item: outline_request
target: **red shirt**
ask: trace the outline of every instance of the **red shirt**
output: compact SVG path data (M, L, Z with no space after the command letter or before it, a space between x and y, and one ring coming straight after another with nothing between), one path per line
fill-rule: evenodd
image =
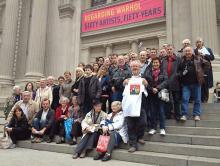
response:
M63 113L62 106L60 106L56 109L55 116L55 120L57 121L61 120L61 115L66 115L68 118L69 114L69 108L68 110L69 106L67 105L65 110Z
M171 74L172 68L172 64L175 58L175 55L171 55L173 56L168 56L167 59L167 71L168 77L169 79Z

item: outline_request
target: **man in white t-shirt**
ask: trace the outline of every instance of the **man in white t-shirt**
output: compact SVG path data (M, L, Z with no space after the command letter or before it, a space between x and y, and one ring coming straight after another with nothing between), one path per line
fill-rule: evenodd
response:
M147 95L147 92L146 87L149 83L143 78L141 78L140 72L140 68L141 66L140 61L132 61L130 64L131 69L132 73L132 77L128 79L127 79L122 83L126 86L125 87L123 94L122 107L125 118L126 116L128 129L129 143L130 147L128 151L131 152L135 152L137 149L137 142L144 145L145 141L143 139L145 127L146 126L145 117L145 113L143 105L144 102L142 102Z

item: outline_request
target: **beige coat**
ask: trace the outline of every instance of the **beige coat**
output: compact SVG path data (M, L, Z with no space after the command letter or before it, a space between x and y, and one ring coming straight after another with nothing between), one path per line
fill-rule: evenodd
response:
M27 108L28 112L28 118L27 116L28 122L31 126L32 123L32 119L33 120L36 114L39 110L39 106L38 105L35 101L31 100L26 104L28 104ZM15 107L17 106L21 106L21 105L23 102L23 100L21 100L17 102L16 101L15 105L14 105L9 113L7 120L9 122L12 117L14 112L13 112Z
M43 89L39 88L36 92L36 94L35 101L39 104L39 108L41 105L41 101L45 98L49 99L50 101L50 105L52 102L53 98L52 91L50 87L46 87Z
M98 131L98 130L100 127L100 123L101 121L106 119L107 118L107 114L103 111L101 111L99 116L97 120L96 119L96 123L93 123L93 120L94 110L92 110L88 113L87 113L81 124L82 128L82 130L85 134L85 129L88 128L89 128L90 132Z

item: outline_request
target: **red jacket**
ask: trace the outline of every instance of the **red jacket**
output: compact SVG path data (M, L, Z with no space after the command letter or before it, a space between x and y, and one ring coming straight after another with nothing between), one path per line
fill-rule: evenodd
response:
M62 109L61 110L62 106L58 106L60 107L57 107L55 115L55 120L58 121L62 120L61 115L63 114L63 110ZM68 118L69 115L69 106L68 104L64 113Z

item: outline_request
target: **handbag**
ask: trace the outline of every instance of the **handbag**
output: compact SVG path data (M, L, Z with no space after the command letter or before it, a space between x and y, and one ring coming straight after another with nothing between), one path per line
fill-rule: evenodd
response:
M162 89L158 94L159 99L160 99L165 102L169 102L170 101L169 92L167 89Z
M5 132L6 137L1 138L0 141L0 149L7 149L13 144L12 141L7 132Z
M107 151L107 148L110 140L110 136L106 135L100 135L99 138L96 149L97 152L103 153Z
M73 121L73 118L68 118L68 119L64 121L65 136L66 141L67 140L71 140L71 133Z

